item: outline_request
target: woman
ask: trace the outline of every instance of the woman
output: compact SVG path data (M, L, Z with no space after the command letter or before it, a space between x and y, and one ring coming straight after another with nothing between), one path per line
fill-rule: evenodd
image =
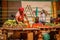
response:
M24 22L24 16L27 20L28 21L26 14L24 14L24 8L20 7L18 12L16 14L16 19L17 23L22 22Z

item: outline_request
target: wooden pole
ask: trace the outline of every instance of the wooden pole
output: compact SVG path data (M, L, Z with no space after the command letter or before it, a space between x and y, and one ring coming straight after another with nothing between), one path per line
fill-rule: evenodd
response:
M4 22L6 20L7 16L7 0L2 0L2 21Z
M54 0L52 4L53 4L53 17L56 18L57 16L57 12L56 5L56 1Z

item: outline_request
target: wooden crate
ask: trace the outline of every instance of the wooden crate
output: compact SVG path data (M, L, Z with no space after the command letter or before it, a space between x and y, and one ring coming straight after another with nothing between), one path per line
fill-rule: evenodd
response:
M3 40L7 40L7 35L5 34L3 34Z
M58 34L56 34L56 39L59 40L60 40L60 35Z
M30 32L26 35L28 36L27 40L33 40L33 32Z

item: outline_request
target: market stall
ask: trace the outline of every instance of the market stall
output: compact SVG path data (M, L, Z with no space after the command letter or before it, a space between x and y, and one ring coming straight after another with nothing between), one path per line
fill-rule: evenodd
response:
M11 37L12 37L12 40L15 39L16 40L16 39L21 39L19 38L21 35L20 34L21 34L26 37L25 38L26 40L32 40L35 39L34 37L35 37L36 34L38 36L40 35L41 36L40 38L39 37L38 38L36 37L38 40L40 39L40 40L43 40L42 36L41 35L45 33L50 33L51 31L54 31L54 32L59 31L60 32L59 30L60 30L60 28L59 27L56 28L56 27L50 27L49 29L48 27L40 27L40 28L19 28L17 27L17 28L1 28L0 30L2 30L2 34L4 35L5 34L5 40L7 39L7 40L11 40ZM24 37L23 40L24 40ZM58 29L58 30L57 30ZM42 33L42 34L41 34ZM24 34L24 35L23 35ZM38 34L38 35L37 34ZM25 35L26 35L26 36ZM3 39L4 40L4 39Z

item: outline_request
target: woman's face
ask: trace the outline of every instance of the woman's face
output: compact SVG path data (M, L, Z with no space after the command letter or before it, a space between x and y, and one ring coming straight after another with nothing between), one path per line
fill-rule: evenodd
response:
M21 15L23 12L23 11L19 11Z

